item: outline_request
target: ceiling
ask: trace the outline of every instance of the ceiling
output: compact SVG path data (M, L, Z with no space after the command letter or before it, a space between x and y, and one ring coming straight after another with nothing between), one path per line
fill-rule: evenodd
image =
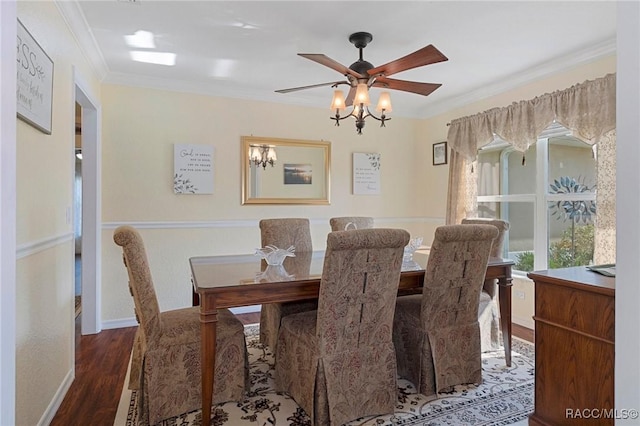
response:
M83 0L76 2L57 2L95 68L105 82L202 93L219 96L329 108L333 89L328 86L279 95L275 90L341 80L342 76L336 71L301 57L296 53L322 53L347 66L358 59L358 50L347 40L351 33L364 30L373 34L373 40L364 50L364 58L377 67L432 43L450 60L396 74L392 78L443 84L428 97L391 90L394 116L428 117L568 68L615 53L616 15L615 1L497 1L372 1L193 1L121 0L99 1ZM129 50L147 50L176 53L176 66L156 65L131 61ZM139 29L155 34L155 49L133 49L126 44L124 36L134 34ZM372 89L372 103L377 100L379 89Z

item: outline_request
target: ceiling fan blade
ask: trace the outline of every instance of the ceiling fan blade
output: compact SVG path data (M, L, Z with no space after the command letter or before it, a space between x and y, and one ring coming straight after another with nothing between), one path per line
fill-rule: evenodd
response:
M356 89L355 87L351 87L349 91L345 100L345 105L347 106L351 106L355 97Z
M378 87L391 89L414 93L426 96L430 94L442 85L441 84L427 83L400 80L383 77L378 77L373 84L374 87Z
M303 54L299 53L298 55L311 60L335 70L346 76L348 74L356 78L368 78L368 75L362 75L356 72L323 54Z
M320 87L337 85L342 84L349 84L349 82L347 81L333 81L335 82L330 82L311 85L299 87L284 89L277 90L274 92L281 93L287 93L302 90Z
M377 74L382 74L385 76L389 76L393 74L418 67L449 60L448 58L432 45L427 46L401 58L371 69L367 71L370 76Z

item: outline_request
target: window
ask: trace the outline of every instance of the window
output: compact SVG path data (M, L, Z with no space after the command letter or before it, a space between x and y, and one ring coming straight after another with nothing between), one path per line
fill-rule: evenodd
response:
M482 148L478 156L478 217L504 218L510 222L510 229L505 240L505 252L502 256L515 260L515 270L526 271L584 265L593 262L596 177L596 163L591 146L571 136L568 130L561 126L553 125L524 154L513 150L508 143L498 140Z

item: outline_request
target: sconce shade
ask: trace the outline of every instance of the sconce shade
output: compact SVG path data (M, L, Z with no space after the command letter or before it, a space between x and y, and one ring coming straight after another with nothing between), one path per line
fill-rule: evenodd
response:
M274 147L269 147L267 153L267 161L271 161L275 162L277 159L276 151L275 151Z
M385 91L381 92L379 100L376 109L376 111L381 111L390 112L392 111L392 107L389 92Z
M345 101L343 91L341 90L335 90L331 104L331 110L342 110L346 109Z
M360 83L357 85L356 92L354 102L356 104L361 104L366 106L370 106L370 101L367 84L365 83Z
M261 160L261 156L259 148L256 146L252 146L250 150L249 157L251 161L259 161Z

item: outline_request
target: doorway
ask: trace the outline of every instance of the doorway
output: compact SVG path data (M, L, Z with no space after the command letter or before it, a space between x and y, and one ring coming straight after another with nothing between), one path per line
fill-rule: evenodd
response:
M81 278L82 272L82 178L82 108L80 104L76 102L75 107L75 131L74 154L75 167L74 176L73 205L73 213L74 221L73 225L74 231L74 249L75 253L74 266L74 272L75 319L81 314L82 306L82 282Z
M101 331L100 289L101 271L99 257L99 251L101 243L100 226L101 222L100 203L101 196L100 181L100 167L99 106L88 93L74 69L76 111L80 110L77 114L80 118L79 146L81 147L81 179L80 194L76 197L80 202L80 213L74 215L74 225L79 227L81 253L78 268L81 293L81 335L94 334Z

